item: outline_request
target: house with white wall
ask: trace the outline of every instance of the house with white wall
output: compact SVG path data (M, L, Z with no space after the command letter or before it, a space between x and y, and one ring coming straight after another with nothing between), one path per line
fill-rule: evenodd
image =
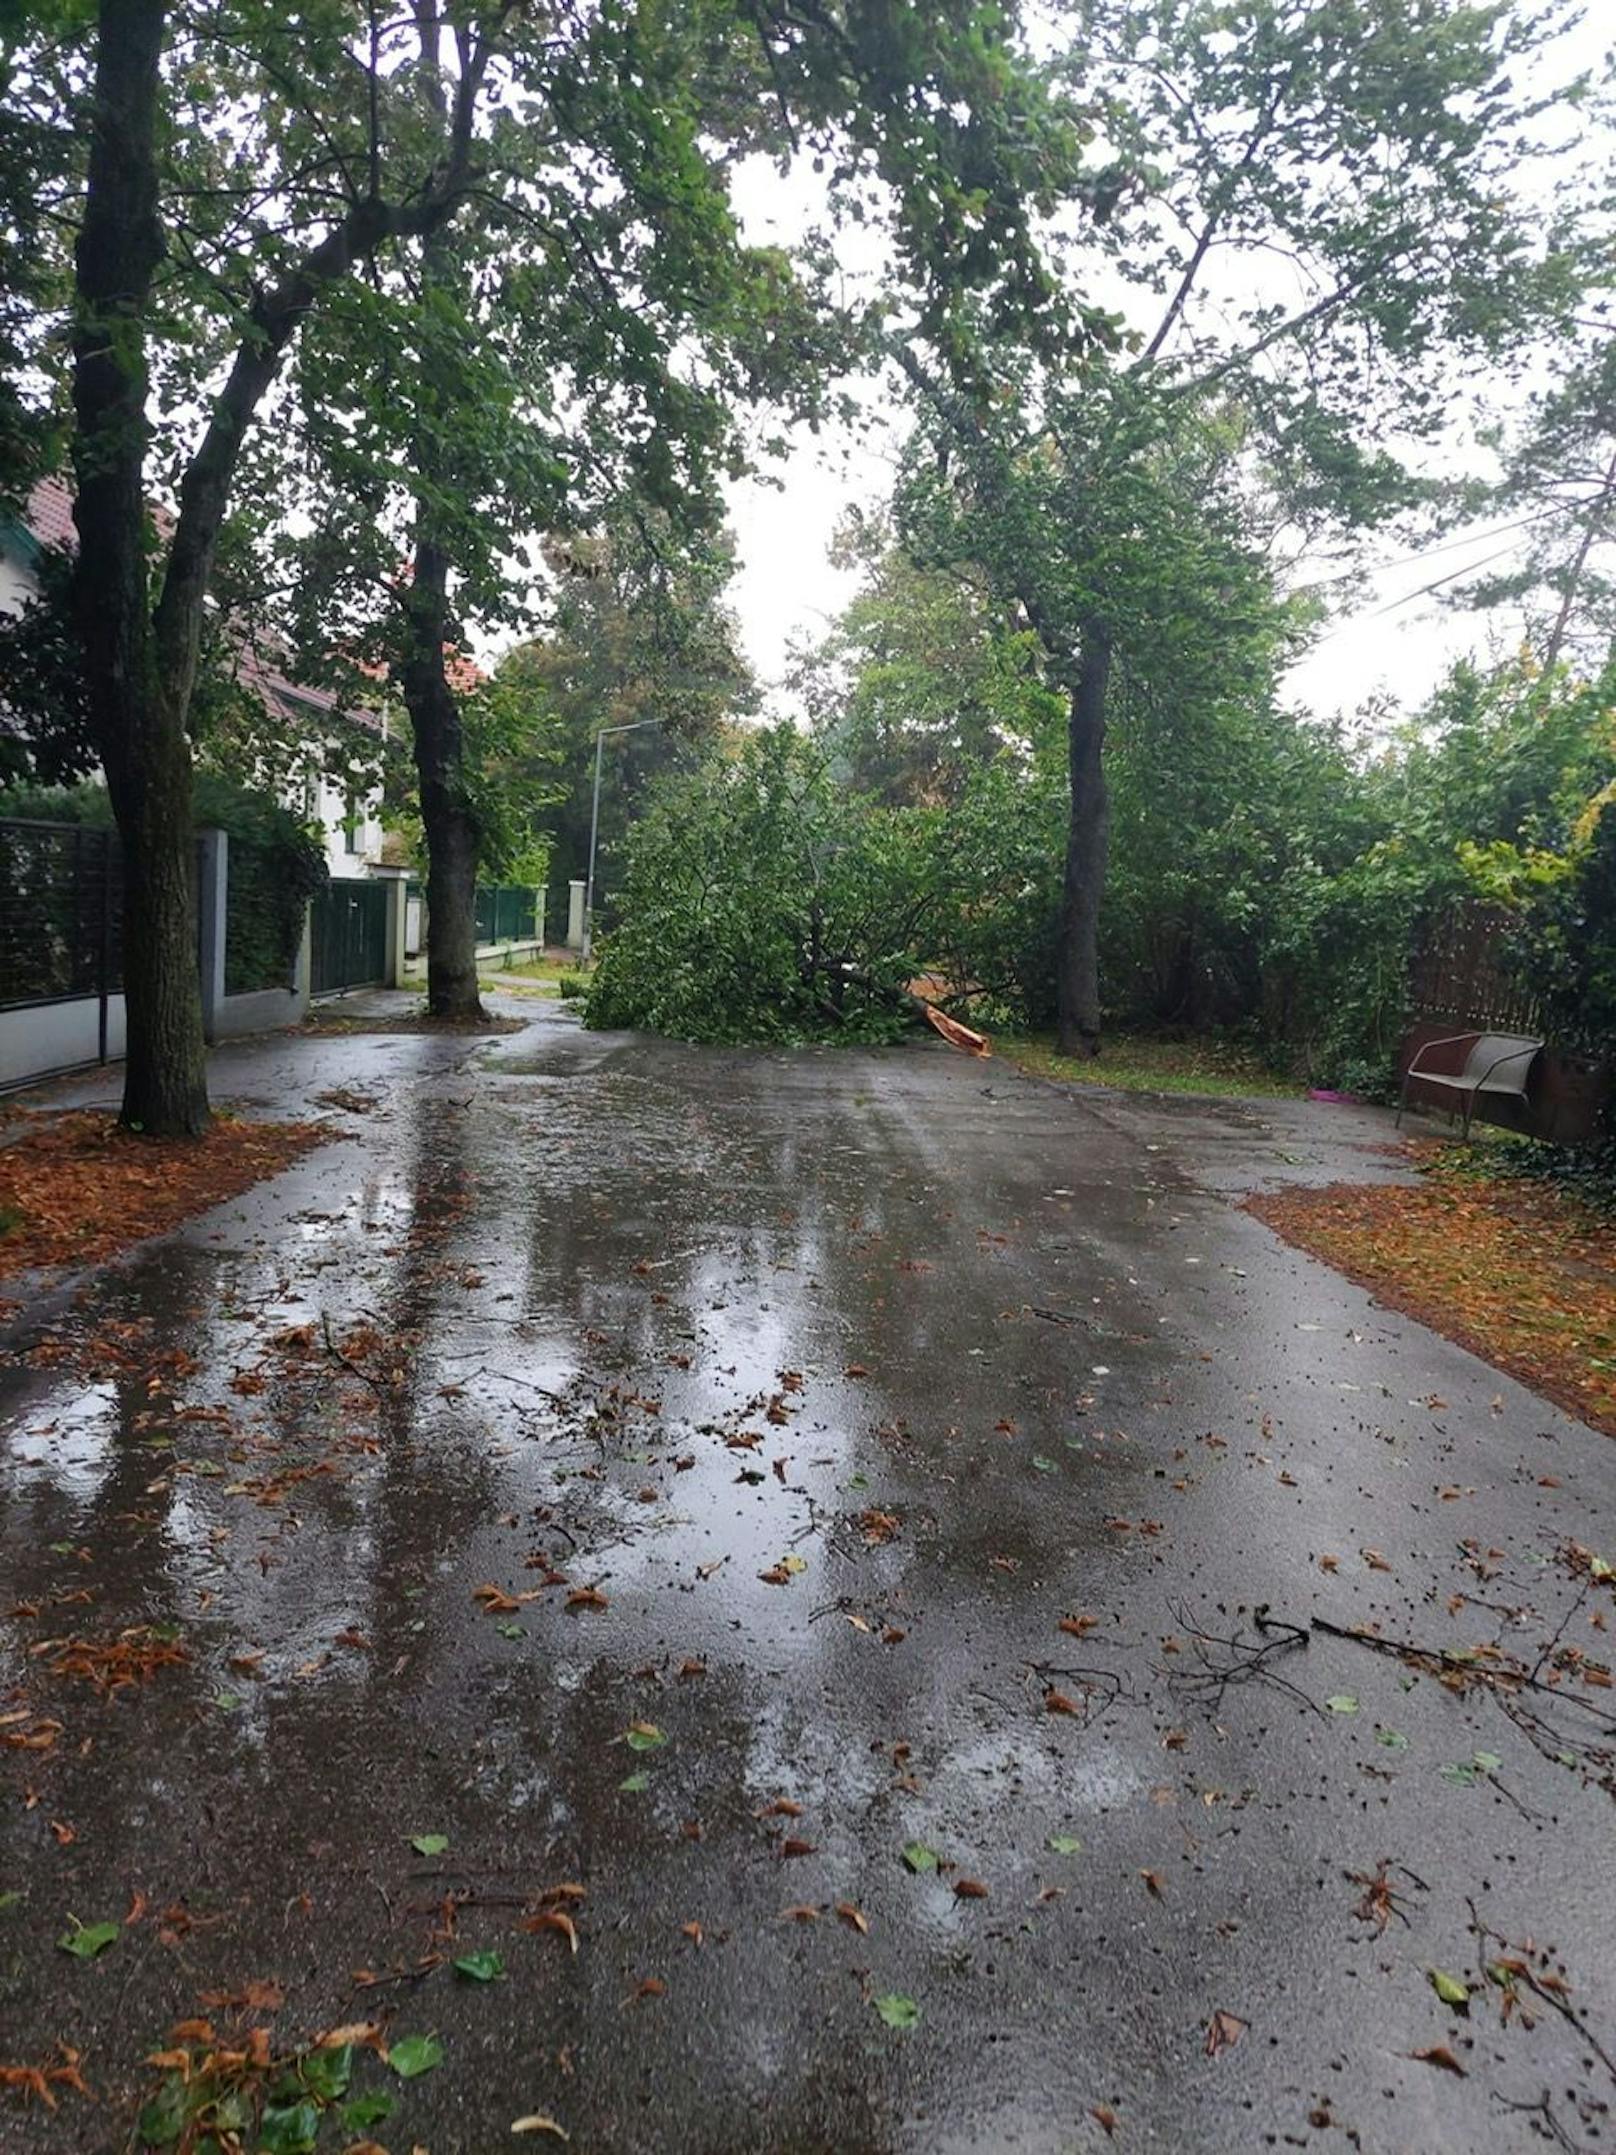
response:
M389 737L386 708L344 708L330 692L291 681L256 649L242 647L238 677L261 696L271 716L328 765L338 762L349 739L366 752L355 756L356 763L373 762L375 742ZM342 879L369 875L382 866L385 839L379 787L345 786L324 774L299 786L283 805L321 830L330 876ZM47 551L76 545L71 488L59 477L38 480L20 517L0 516L0 613L16 614L41 592L41 566Z

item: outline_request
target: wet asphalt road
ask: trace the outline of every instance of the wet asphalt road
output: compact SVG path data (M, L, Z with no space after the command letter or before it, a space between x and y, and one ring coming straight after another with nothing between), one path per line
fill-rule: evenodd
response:
M405 2083L362 2052L354 2089L396 2096L378 2142L443 2155L562 2143L509 2136L519 2115L552 2117L580 2151L1607 2147L1616 2087L1616 1816L1592 1716L1546 1695L1535 1732L1492 1697L1327 1635L1222 1683L1258 1606L1452 1649L1501 1643L1533 1665L1555 1636L1603 1660L1612 1590L1574 1575L1573 1542L1616 1555L1611 1444L1281 1243L1231 1201L1248 1187L1392 1173L1385 1117L1303 1103L1197 1103L1072 1094L932 1048L862 1054L718 1053L584 1033L551 1006L495 1044L391 1036L276 1040L221 1053L214 1095L283 1113L336 1086L335 1140L272 1183L15 1317L0 1378L0 1704L0 1735L61 1723L49 1749L0 1748L1 2063L42 2061L71 2042L98 2101L65 2092L55 2115L0 2095L0 2149L124 2149L174 2022L204 2015L225 2042L265 2025L277 2055L354 2020L441 2039L443 2064ZM32 1647L132 1627L188 1657L104 1698ZM1481 1971L1504 1939L1551 1951L1507 2017ZM56 1949L69 1924L133 1916L95 1960ZM1435 1995L1433 1967L1482 1986L1467 2015ZM454 1956L493 1950L502 1981L457 1976ZM1384 1860L1386 1928L1359 1911ZM920 2017L894 2029L875 2003L898 1997Z

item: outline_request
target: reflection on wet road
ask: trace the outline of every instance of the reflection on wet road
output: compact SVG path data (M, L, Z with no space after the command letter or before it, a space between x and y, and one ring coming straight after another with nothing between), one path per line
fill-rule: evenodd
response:
M444 2063L405 2083L380 2140L441 2155L503 2147L518 2115L553 2116L581 2149L1037 2149L1326 2145L1337 2128L1385 2149L1529 2146L1546 2117L1577 2146L1601 2144L1613 2075L1566 2015L1489 1985L1475 1922L1555 1948L1573 2010L1613 2053L1609 1770L1597 1717L1611 1591L1569 1552L1599 1547L1613 1492L1609 1445L1285 1247L1213 1191L1339 1167L1379 1126L1307 1108L1083 1100L941 1051L723 1054L584 1035L555 1013L492 1048L406 1037L269 1042L222 1060L217 1089L285 1110L336 1084L373 1104L277 1181L21 1313L0 1382L0 1894L0 2064L76 2048L99 2102L0 2109L4 2148L122 2148L174 2022L209 2011L221 2035L267 2025L278 2053L356 2019L440 2037ZM1490 1689L1326 1635L1252 1671L1235 1650L1261 1606L1455 1652L1577 1650L1542 1734ZM1413 1879L1386 1928L1360 1910L1382 1858ZM56 1948L72 1922L118 1921L116 1943L92 1959ZM1481 1986L1463 2016L1432 1990L1432 1966ZM566 1881L577 1937L530 1921ZM453 1958L497 1950L503 1981L457 1978Z

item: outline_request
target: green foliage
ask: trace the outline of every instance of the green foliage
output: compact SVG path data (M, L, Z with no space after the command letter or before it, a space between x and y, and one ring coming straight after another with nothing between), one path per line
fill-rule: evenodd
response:
M10 722L0 730L0 786L69 786L95 769L80 656L67 608L72 558L60 549L39 549L20 522L11 523L0 510L0 541L32 558L39 588L14 615L0 612L0 706Z
M602 728L635 728L610 734L604 746L596 895L607 918L617 883L623 838L652 781L710 743L727 720L755 709L758 694L724 595L735 565L726 539L687 540L637 502L625 499L596 531L552 542L546 551L555 583L546 633L516 647L500 662L495 679L504 694L542 714L546 757L541 773L519 758L510 769L510 797L523 802L530 827L549 849L551 874L563 903L568 880L586 876L597 736Z
M748 738L733 759L712 759L690 776L671 778L632 835L620 926L604 945L586 1005L591 1027L634 1026L706 1042L891 1039L905 1020L894 999L918 966L910 938L922 911L907 880L908 856L898 818L868 802L838 794L822 751L785 725Z
M939 805L956 801L971 774L1006 749L1025 755L1044 748L1064 724L1063 704L1045 679L1041 652L1033 633L998 604L980 571L924 568L894 542L889 520L849 513L838 542L837 560L864 566L865 584L817 645L796 655L788 680L848 783L894 804Z
M229 836L225 992L235 994L287 984L301 941L308 900L326 884L327 868L321 839L269 795L234 784L210 772L198 771L193 782L193 811L196 827L223 829ZM105 787L89 784L71 787L0 788L0 815L110 829L114 819Z
M1616 781L1601 789L1584 835L1579 836L1566 858L1564 875L1538 885L1521 912L1514 940L1515 960L1539 1001L1546 1028L1557 1044L1616 1061Z
M633 1025L701 1041L893 1039L917 1015L905 991L918 973L938 973L953 985L949 1006L1017 1026L1040 1022L1048 1015L1059 877L1059 804L1047 786L1003 757L971 774L952 808L896 808L840 785L825 748L787 725L749 735L733 753L714 755L692 774L668 779L633 834L619 926L606 941L588 1000L590 1025Z

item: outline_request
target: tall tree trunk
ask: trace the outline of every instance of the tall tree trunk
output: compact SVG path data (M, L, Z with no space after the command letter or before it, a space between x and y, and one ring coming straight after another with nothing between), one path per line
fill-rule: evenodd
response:
M1088 623L1083 627L1078 672L1071 691L1068 726L1070 805L1057 964L1058 1052L1087 1059L1099 1053L1101 1029L1098 964L1098 920L1106 873L1110 810L1102 760L1112 648L1108 632L1097 623Z
M485 1017L479 994L475 949L475 896L479 838L464 789L464 732L460 707L446 675L448 555L424 533L417 537L411 587L406 604L406 647L401 686L411 724L421 813L428 851L427 901L428 1011L432 1017L455 1019ZM426 523L430 513L423 505L419 522Z
M74 592L93 736L106 773L124 854L127 1055L122 1115L125 1124L159 1136L197 1135L209 1118L197 951L190 753L185 723L188 693L167 693L155 640L148 566L144 475L148 378L144 326L153 278L163 253L155 140L166 0L101 0L85 209L76 247L76 316L73 336L76 492L74 516L80 538Z
M156 139L167 0L99 0L93 120L83 217L77 242L74 365L76 521L80 539L75 595L93 737L104 767L124 849L127 886L125 964L128 1041L123 1120L156 1135L189 1135L204 1129L209 1116L196 949L189 717L214 554L245 436L305 316L325 292L392 238L431 238L452 221L471 183L476 112L497 38L480 34L463 44L452 90L439 84L444 151L431 173L390 204L373 183L318 240L255 287L245 332L179 489L179 514L154 606L150 586L143 477L148 428L146 333L154 276L164 252ZM440 21L432 0L422 0L423 20Z

